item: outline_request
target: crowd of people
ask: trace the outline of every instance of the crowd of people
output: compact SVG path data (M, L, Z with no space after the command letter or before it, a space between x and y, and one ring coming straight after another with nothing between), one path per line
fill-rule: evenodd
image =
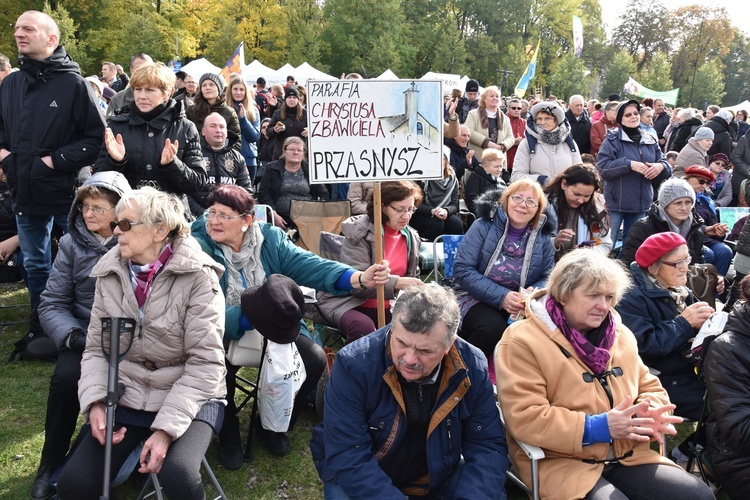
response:
M311 334L300 286L316 289L319 316L345 336L323 396L326 417L313 430L310 448L327 498L426 496L437 498L504 498L505 473L512 464L529 485L528 459L518 446L521 441L541 447L547 454L540 469L542 498L714 497L707 485L675 465L689 450L681 445L668 458L650 449L649 443L677 433L673 425L702 417L706 393L714 408L707 427L718 478L737 499L750 490L744 466L750 460L738 422L746 416L748 376L746 345L750 270L750 225L730 228L720 220L718 208L746 205L750 160L745 111L668 109L662 99L556 100L504 98L494 85L480 91L477 80L445 96L445 139L442 180L381 182L381 227L377 227L372 183L356 183L343 189L354 214L343 223L340 258L330 261L295 245L288 236L291 201L340 199L342 190L310 183L307 156L306 90L291 77L285 85L248 84L239 76L179 74L142 53L132 57L129 75L115 63L103 62L101 78L84 78L59 42L60 30L48 15L28 10L15 23L20 67L0 80L0 261L18 266L29 290L32 312L58 351L46 409L45 438L31 499L99 497L106 438L108 359L103 346L109 318L132 318L137 327L118 369L125 388L118 396L111 463L118 470L138 448L138 473L161 473L163 490L173 498L204 498L199 465L214 436L219 436L219 464L234 471L245 463L235 397L237 367L224 358L229 343L256 328L270 343L293 344L305 371L284 430L260 428L265 447L276 456L291 452L290 433L326 368L326 354ZM690 343L718 307L687 286L692 264L712 263L718 275L715 292L728 302L728 331L707 354L705 373L696 374ZM419 265L420 246L445 234L465 235L456 252L453 289L422 282ZM378 329L376 288L385 288L386 327ZM271 223L255 219L255 200L274 209ZM79 413L88 425L77 447L70 449ZM377 238L383 239L384 260L374 258ZM725 242L734 228L737 250ZM506 415L507 441L497 408ZM729 287L733 261L738 275ZM49 479L61 468L56 487Z

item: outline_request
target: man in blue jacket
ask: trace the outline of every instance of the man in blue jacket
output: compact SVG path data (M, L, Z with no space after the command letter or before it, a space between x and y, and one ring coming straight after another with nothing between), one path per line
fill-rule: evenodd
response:
M325 421L315 428L310 446L327 499L358 498L402 498L406 495L436 495L440 498L505 498L504 479L510 462L484 354L456 336L460 318L459 307L451 291L437 286L407 288L394 305L392 324L345 347L338 353L325 394Z

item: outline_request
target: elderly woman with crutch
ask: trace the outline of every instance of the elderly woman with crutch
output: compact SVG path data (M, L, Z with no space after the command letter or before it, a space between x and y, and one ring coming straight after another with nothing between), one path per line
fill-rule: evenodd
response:
M206 450L221 425L226 396L224 353L222 342L224 326L224 298L219 285L219 276L224 270L205 254L190 234L179 198L146 186L125 195L116 206L117 221L111 223L119 244L106 254L94 268L92 275L98 279L83 359L78 393L83 417L91 426L91 432L86 434L63 470L58 483L58 495L63 499L100 498L105 460L111 460L111 471L117 471L136 448L143 443L139 458L141 474L160 473L164 492L170 498L201 499L205 497L199 469ZM126 317L135 323L133 336L123 335L117 344L122 352L119 365L119 387L111 457L105 456L107 383L109 370L107 354L112 352L106 325Z

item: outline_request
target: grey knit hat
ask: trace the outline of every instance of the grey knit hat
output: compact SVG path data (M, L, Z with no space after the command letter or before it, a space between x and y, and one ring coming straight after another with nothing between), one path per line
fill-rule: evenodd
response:
M690 198L694 206L696 198L694 190L687 181L681 178L670 178L663 183L660 188L658 198L659 206L665 209L670 204L676 200L682 198Z
M555 117L558 126L564 122L565 118L565 112L556 102L550 101L543 101L533 106L530 111L533 118L535 120L537 115L541 110Z
M714 140L714 134L713 130L707 127L703 126L698 128L694 136L696 140L710 139Z
M199 84L199 88L205 80L209 79L217 85L219 93L220 96L224 91L226 85L223 76L212 73L206 73L200 77Z

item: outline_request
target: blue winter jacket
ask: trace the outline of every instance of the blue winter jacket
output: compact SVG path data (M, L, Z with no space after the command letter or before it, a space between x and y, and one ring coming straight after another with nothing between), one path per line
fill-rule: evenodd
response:
M259 112L256 111L255 121L251 122L247 116L243 118L238 118L241 131L241 153L245 160L247 166L257 166L257 146L256 144L260 136L260 123Z
M494 262L497 251L501 248L507 233L508 219L499 204L499 191L491 191L479 197L476 202L476 209L479 217L472 225L458 248L454 269L455 286L457 293L467 292L475 299L500 309L505 297L510 290L496 283L484 274L488 266ZM521 286L525 288L532 286L536 288L543 288L554 265L554 249L550 235L556 228L556 223L547 222L547 216L543 214L529 237L527 251L530 246L533 251L525 253L520 279Z
M346 346L338 353L325 394L325 421L314 428L310 448L321 480L338 484L350 498L404 499L404 494L422 494L434 489L448 479L462 457L465 463L457 490L461 498L474 499L488 498L505 499L504 481L509 462L506 443L487 370L487 360L480 351L459 338L455 342L444 359L440 376L440 390L432 417L427 441L428 477L404 492L395 487L380 465L388 462L404 437L406 426L404 406L399 380L389 352L390 326L381 329Z
M643 175L632 170L629 162L636 161L647 163L661 163L665 169L652 181L657 182L668 179L672 174L672 170L660 148L656 137L640 128L641 137L640 143L636 144L618 127L607 132L606 137L601 146L597 156L597 169L604 182L604 192L606 207L610 212L643 213L647 212L654 200L654 192L651 180L646 179Z

